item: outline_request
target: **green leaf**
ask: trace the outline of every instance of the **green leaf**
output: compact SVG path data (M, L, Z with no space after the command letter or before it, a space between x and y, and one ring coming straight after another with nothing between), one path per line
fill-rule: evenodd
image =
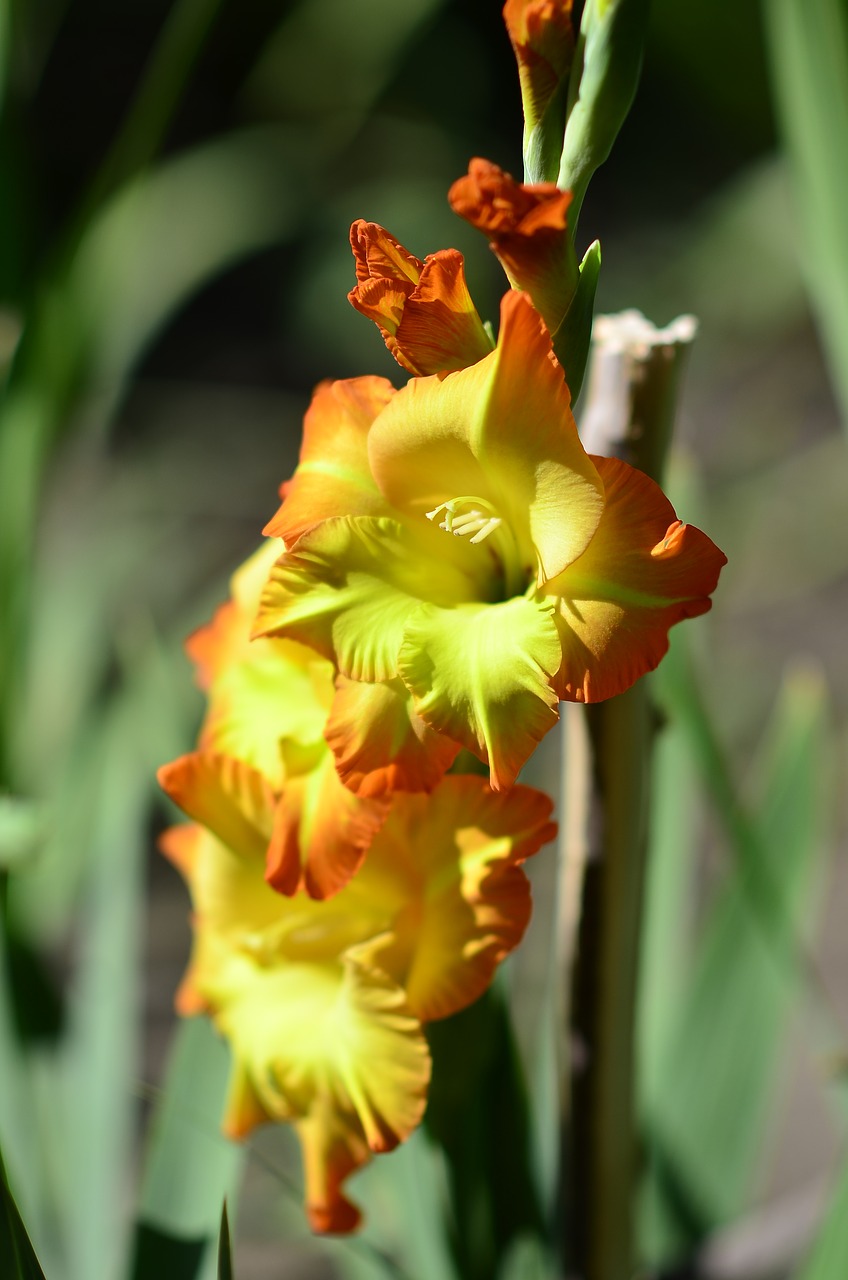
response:
M566 381L571 392L572 406L577 402L582 386L591 343L594 305L601 264L601 244L596 240L589 246L580 265L577 285L567 311L553 337L554 351L565 373Z
M218 1273L217 1280L233 1280L233 1271L230 1236L226 1200L225 1198L222 1209L218 1251Z
M38 848L43 838L44 830L44 817L41 806L34 801L11 795L0 795L0 870L17 867L29 860Z
M143 1267L146 1255L155 1247L157 1256L170 1259L170 1266L183 1265L183 1271L171 1270L175 1280L194 1280L211 1247L212 1258L219 1229L219 1208L224 1198L232 1196L242 1163L242 1150L222 1136L220 1127L230 1072L229 1051L205 1018L186 1019L177 1032L163 1094L154 1116L143 1183L133 1274L134 1280L150 1280ZM160 1280L169 1274L157 1273Z
M744 807L691 673L677 652L659 682L667 709L680 723L699 759L735 861L703 928L698 947L650 1076L645 1081L643 1108L649 1157L642 1216L643 1247L651 1261L663 1260L692 1246L714 1227L736 1216L745 1205L774 1095L781 1042L796 998L816 996L804 946L821 860L827 753L822 681L814 674L803 670L788 675L761 757L763 779L760 802L752 817Z
M498 1262L517 1239L529 1236L545 1237L545 1226L532 1169L529 1113L526 1092L504 998L497 983L471 1007L443 1021L430 1024L427 1029L434 1062L433 1080L425 1123L427 1131L442 1146L448 1165L453 1216L453 1249L457 1270L464 1280L488 1280L497 1273Z
M45 1280L45 1277L8 1184L1 1156L0 1158L0 1243L0 1272L5 1280Z
M795 1274L795 1280L843 1280L848 1273L848 1161L846 1161L834 1193L829 1210L816 1241L806 1261Z
M841 404L844 425L848 430L848 240L844 232L844 212L848 204L848 169L844 163L845 141L848 131L848 13L844 0L767 0L761 7L769 46L775 99L788 152L803 233L802 248L813 305L819 321L834 387Z

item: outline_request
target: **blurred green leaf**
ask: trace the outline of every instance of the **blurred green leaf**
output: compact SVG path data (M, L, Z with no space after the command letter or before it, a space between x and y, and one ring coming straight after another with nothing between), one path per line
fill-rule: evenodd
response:
M5 1280L46 1280L8 1184L1 1156L0 1158L0 1235L0 1272Z
M356 1240L340 1241L330 1255L338 1258L345 1276L371 1280L376 1276L407 1280L458 1280L451 1256L446 1209L449 1197L445 1163L440 1149L421 1128L388 1157L375 1159L357 1177L352 1189L355 1201L363 1206L364 1228Z
M795 1274L795 1280L844 1280L848 1272L848 1162L846 1162L835 1190L831 1204L816 1241L807 1260Z
M374 101L394 71L398 56L427 18L442 6L445 0L407 0L402 6L391 0L369 0L366 22L361 9L345 0L301 0L289 12L270 41L246 88L249 98L290 118L307 116L327 121L338 142L358 127L361 113Z
M225 1197L231 1200L242 1162L242 1150L222 1136L220 1128L230 1071L229 1051L205 1017L186 1019L177 1031L163 1093L153 1120L142 1191L133 1273L134 1280L149 1280L143 1264L152 1248L161 1257L172 1256L174 1266L183 1265L183 1271L171 1270L175 1280L193 1280L207 1257L215 1261L214 1245L219 1231L219 1207Z
M794 999L803 991L816 996L803 947L821 859L827 762L825 698L821 680L811 672L799 671L787 677L774 718L764 739L762 797L751 817L742 809L729 769L679 652L659 683L667 710L680 722L699 758L734 856L732 871L709 915L662 1050L663 1061L645 1083L644 1115L650 1159L643 1204L643 1248L652 1261L665 1260L697 1242L707 1231L737 1215L745 1204L774 1093L779 1046Z
M109 194L153 159L176 108L187 86L191 71L223 0L173 0L165 17L157 42L125 119L76 219L83 228L89 221L91 211Z
M258 129L221 138L169 160L122 189L93 220L76 254L62 297L63 328L71 326L85 336L92 382L101 391L119 384L163 324L203 283L241 258L274 243L291 231L303 205L302 176L296 141L278 129Z
M44 835L44 814L42 806L34 801L17 796L0 795L0 869L11 869L29 860L39 847Z
M532 1168L530 1121L525 1086L505 1002L497 982L484 996L467 1009L446 1020L430 1024L427 1029L434 1062L433 1077L425 1122L428 1133L442 1146L449 1167L452 1244L457 1270L464 1280L490 1280L497 1272L498 1261L517 1238L534 1235L545 1239L545 1225Z
M95 767L100 789L98 802L91 812L86 880L79 905L85 920L69 1000L68 1028L59 1063L53 1133L54 1163L62 1175L60 1206L63 1214L65 1263L69 1280L110 1280L120 1273L126 1242L122 1177L132 1155L135 1124L133 1090L140 1033L139 965L144 901L145 826L152 787L138 733L138 688L133 686L113 700L103 719Z
M682 1000L691 930L693 865L698 826L697 821L700 797L696 768L681 725L673 721L664 725L655 742L652 786L650 854L646 869L644 924L640 962L638 1017L639 1088L649 1096L658 1097L662 1088L666 1046Z
M727 483L711 505L711 531L720 545L735 549L721 578L723 594L731 596L735 611L750 612L806 597L841 578L848 569L848 527L845 520L845 494L848 489L848 450L843 436L829 435L767 468L761 468ZM808 518L799 519L799 496L815 494L815 503L807 507Z
M843 0L763 0L762 9L771 60L774 95L789 156L803 232L803 253L814 307L818 315L834 388L841 404L844 424L848 430L848 241L844 229L844 216L848 201L848 168L844 162L848 122L848 10Z

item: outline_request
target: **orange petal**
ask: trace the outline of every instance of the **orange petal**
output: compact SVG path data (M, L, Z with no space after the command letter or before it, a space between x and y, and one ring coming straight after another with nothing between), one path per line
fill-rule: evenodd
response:
M387 801L360 797L348 790L338 777L330 751L322 744L319 750L305 751L283 742L286 780L277 808L274 829L267 855L266 881L281 894L292 895L303 887L311 898L326 899L341 890L359 868L376 832L384 821L388 808Z
M357 284L348 296L353 306L377 324L388 348L400 365L417 376L459 369L476 362L491 351L492 345L468 292L462 256L456 249L443 250L428 256L423 264L377 224L359 221L351 227L351 242L356 260Z
M351 681L340 675L337 681L337 693L325 731L325 738L335 756L339 776L345 786L360 796L383 796L395 791L431 791L454 761L461 746L431 729L416 713L408 691L399 680L374 685Z
M423 264L383 228L379 224L359 219L352 224L350 231L351 248L354 255L357 281L360 286L371 280L387 280L394 281L407 292L419 281ZM355 307L357 302L350 298Z
M564 658L553 685L562 699L592 702L604 700L630 687L640 676L656 667L668 648L668 630L675 622L707 612L725 556L702 531L676 520L673 508L659 487L644 474L616 459L595 457L595 462L606 486L604 516L586 552L564 572L545 586L545 592L559 597L557 618Z
M308 529L328 516L385 514L385 504L371 477L367 457L366 440L369 427L394 394L394 387L384 378L367 376L348 380L322 383L318 387L305 417L300 460L294 476L287 486L283 504L264 530L266 535L282 538L289 547Z
M160 834L157 843L160 850L180 872L186 880L190 879L198 857L198 843L201 836L201 830L196 824L181 824L168 828Z
M208 829L228 848L248 859L264 856L273 825L274 801L273 792L262 774L243 762L226 756L205 752L197 752L185 755L161 767L156 774L159 784L169 796L188 816Z
M453 210L485 234L511 282L517 287L527 291L550 331L555 333L573 296L578 276L577 260L567 227L567 213L572 197L570 192L561 190L553 183L520 184L493 163L475 157L470 163L468 175L456 181L448 193Z
M398 795L384 829L376 842L363 876L379 876L383 860L391 859L395 875L406 874L408 886L406 906L398 912L391 932L370 945L372 957L406 988L411 1009L424 1021L449 1016L479 997L490 983L496 966L519 943L529 919L531 907L529 885L518 865L553 837L557 828L549 821L552 805L547 795L519 785L503 795L494 793L481 778L453 774L445 778L431 796Z

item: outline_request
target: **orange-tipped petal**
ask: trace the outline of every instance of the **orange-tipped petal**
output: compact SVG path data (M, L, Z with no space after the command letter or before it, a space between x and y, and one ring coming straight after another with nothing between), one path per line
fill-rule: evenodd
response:
M490 983L496 967L520 941L531 913L530 888L519 864L554 836L556 828L550 821L551 801L544 794L519 785L506 794L494 794L481 778L460 775L446 777L432 796L406 795L398 797L364 874L377 877L389 850L396 875L404 873L417 888L396 917L393 930L367 947L374 959L406 988L411 1008L424 1021L449 1016L478 998Z
M578 276L577 261L567 226L567 213L572 197L570 192L561 190L553 183L521 184L493 163L476 157L470 162L468 175L457 180L450 189L449 200L455 212L485 234L511 282L528 293L552 334L556 331L572 299Z
M345 786L360 796L385 796L397 791L432 791L454 760L461 746L430 728L415 712L411 696L399 680L373 685L348 680L341 675L337 681L337 693L325 732L327 742L334 754L339 777Z
M492 345L470 296L465 278L462 254L450 248L428 256L422 264L379 225L358 220L351 228L351 242L356 263L357 284L348 296L354 307L377 324L388 348L400 365L416 376L460 369L476 362L491 351Z
M182 756L159 769L157 775L160 786L188 816L208 829L227 847L247 859L263 857L273 827L274 795L263 774L241 761L215 753L197 752Z
M674 623L706 612L726 557L701 530L677 521L672 506L657 485L643 473L614 458L594 458L605 485L605 514L587 551L559 577L545 585L545 592L559 598L557 616L564 658L553 685L562 699L591 702L604 700L630 687L639 677L656 667L668 648L668 630Z
M269 1114L252 1082L250 1074L237 1060L233 1065L227 1095L222 1126L223 1132L232 1139L239 1140L248 1136L256 1127L269 1121L273 1116Z
M304 431L299 464L291 481L286 485L283 504L264 530L266 535L282 538L287 546L292 546L305 531L329 516L385 514L385 504L371 476L368 464L366 443L369 426L394 395L394 388L387 380L372 375L348 380L322 383L317 388L304 420Z

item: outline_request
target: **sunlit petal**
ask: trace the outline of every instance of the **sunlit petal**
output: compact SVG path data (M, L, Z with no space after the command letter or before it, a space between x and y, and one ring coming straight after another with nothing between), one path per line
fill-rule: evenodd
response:
M546 585L545 591L559 597L557 615L562 644L562 664L554 683L560 698L597 702L623 691L646 672L655 668L668 648L668 629L677 622L707 612L725 556L700 529L680 523L662 490L644 474L615 459L594 458L607 489L604 517L587 551L560 576Z
M418 714L436 729L466 746L489 764L493 788L509 787L541 738L557 722L556 699L549 682L561 663L561 648L551 605L518 598L495 605L470 605L450 610L423 608L407 626L400 658L400 675L415 697Z
M358 963L352 955L341 965L293 965L253 972L236 999L230 997L215 1019L233 1045L234 1056L250 1081L256 1113L296 1121L304 1148L308 1210L314 1230L345 1231L355 1226L359 1216L341 1192L342 1182L374 1152L388 1151L409 1135L422 1118L430 1072L430 1056L420 1023L409 1011L404 992L385 974Z
M342 673L352 679L371 681L392 680L397 674L397 656L406 623L425 600L435 597L442 603L474 597L468 579L442 551L442 540L425 520L417 530L385 518L330 519L302 537L295 548L281 558L273 568L262 600L255 633L285 635L304 642L335 662Z
M332 754L324 745L306 752L292 744L283 743L286 778L282 793L277 804L273 834L268 848L266 878L275 889L284 894L294 894L302 887L312 898L325 899L338 892L351 878L360 866L376 832L384 821L388 807L387 801L355 795L344 786L336 771Z

